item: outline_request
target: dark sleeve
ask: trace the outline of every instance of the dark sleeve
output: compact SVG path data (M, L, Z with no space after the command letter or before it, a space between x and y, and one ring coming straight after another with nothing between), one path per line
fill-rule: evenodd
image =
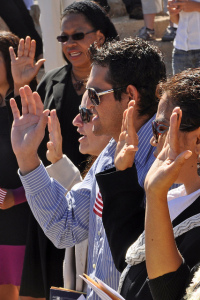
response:
M154 300L180 300L184 296L186 288L189 282L190 274L190 270L188 266L187 266L185 262L183 262L183 264L178 268L176 272L172 272L148 281L152 296Z
M145 213L143 201L144 197L144 190L138 183L137 172L134 164L133 167L129 168L124 171L117 171L114 169L107 170L96 175L97 180L103 200L103 215L102 213L103 222L110 247L115 265L118 270L122 272L126 265L125 260L125 256L128 248L138 237L144 231L144 221Z

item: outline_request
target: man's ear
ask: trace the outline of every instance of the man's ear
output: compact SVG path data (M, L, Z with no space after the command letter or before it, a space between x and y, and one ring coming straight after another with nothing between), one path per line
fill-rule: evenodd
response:
M99 30L97 30L96 34L97 38L96 41L97 47L101 47L104 43L105 41L105 37L103 33Z
M128 85L127 88L127 90L126 90L129 95L129 101L131 100L135 100L136 103L136 105L139 100L139 95L138 90L134 87L136 86L130 85Z

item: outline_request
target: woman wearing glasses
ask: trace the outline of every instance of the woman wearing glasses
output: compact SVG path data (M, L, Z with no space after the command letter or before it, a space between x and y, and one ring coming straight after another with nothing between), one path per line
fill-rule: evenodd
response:
M66 154L79 169L84 170L84 165L80 163L86 160L86 157L78 152L78 134L71 122L77 114L81 99L85 89L85 83L90 72L91 64L88 54L88 47L95 42L100 46L106 41L117 37L117 33L114 26L102 8L93 2L87 1L82 1L73 3L64 10L61 22L61 33L57 40L62 43L62 48L63 54L68 64L60 68L51 71L45 75L38 86L37 90L44 102L44 108L52 109L56 109L61 126L61 131L63 138L63 153ZM28 235L29 239L26 251L24 268L22 278L21 291L21 295L36 297L44 297L48 299L50 285L63 286L62 269L64 250L58 250L53 245L46 237L32 215L31 214L29 229L32 233ZM21 40L17 59L13 54L12 48L11 51L12 69L15 85L15 94L17 95L20 87L29 84L30 80L36 75L41 62L34 64L33 60L34 42L28 37L25 41ZM48 133L47 131L45 137L40 147L39 154L44 164L48 164L46 157L46 144L48 140ZM32 280L33 276L36 279Z
M162 95L158 108L156 119L152 124L153 130L153 137L150 142L156 147L155 154L157 158L148 173L145 181L146 201L146 213L142 205L144 193L143 189L138 185L133 183L137 175L134 163L132 168L127 167L128 163L138 148L138 140L133 124L134 103L130 102L128 111L124 117L124 125L118 146L121 150L116 157L115 164L117 169L126 171L116 172L114 185L118 181L122 183L112 196L112 182L106 174L97 174L97 179L104 201L103 220L115 264L122 273L119 285L119 290L124 299L146 299L179 300L183 297L189 276L189 269L193 268L200 260L200 208L199 204L200 190L200 174L199 170L200 144L200 123L199 119L200 103L199 91L200 87L200 69L193 69L177 74L159 87ZM177 188L167 192L173 183L183 184ZM109 184L109 193L105 191Z

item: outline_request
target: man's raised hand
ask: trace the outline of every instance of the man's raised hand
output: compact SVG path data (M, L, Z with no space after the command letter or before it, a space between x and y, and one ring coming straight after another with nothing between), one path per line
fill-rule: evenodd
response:
M28 173L38 167L40 163L37 153L38 148L43 138L45 133L45 129L48 119L49 110L43 111L43 104L38 93L36 92L32 93L32 92L29 86L24 86L26 87L20 89L20 93L22 106L22 114L20 117L20 113L14 98L10 99L10 103L14 119L11 132L11 139L13 150L16 156L20 170L23 175Z
M115 154L115 158L114 160L116 169L120 170L124 170L128 168L132 167L134 160L136 151L138 150L138 137L135 128L134 124L135 108L135 101L131 100L129 103L127 110L125 110L123 117L121 131L117 145Z

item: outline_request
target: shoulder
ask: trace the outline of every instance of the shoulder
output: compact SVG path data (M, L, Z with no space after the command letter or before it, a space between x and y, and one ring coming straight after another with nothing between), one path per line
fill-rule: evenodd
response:
M57 78L59 79L60 76L64 76L68 73L71 68L71 65L64 65L64 66L54 69L48 72L43 76L39 85L38 86L39 89L39 86L43 84L45 82L50 81Z

